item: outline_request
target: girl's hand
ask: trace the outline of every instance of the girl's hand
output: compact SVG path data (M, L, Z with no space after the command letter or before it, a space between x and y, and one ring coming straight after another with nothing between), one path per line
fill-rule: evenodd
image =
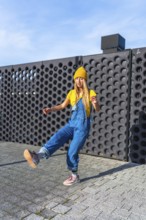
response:
M97 112L100 110L100 107L96 96L92 96L94 97L91 97L91 101L94 108Z
M91 97L91 100L92 104L96 104L97 102L96 96L92 96L94 97Z
M43 111L44 114L46 115L52 111L52 109L50 108L44 108Z

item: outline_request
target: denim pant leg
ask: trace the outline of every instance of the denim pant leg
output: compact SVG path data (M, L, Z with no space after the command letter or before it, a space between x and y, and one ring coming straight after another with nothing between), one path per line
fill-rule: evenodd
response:
M61 147L70 139L72 138L73 134L73 130L67 123L63 128L59 129L58 132L55 133L44 145L40 150L40 152L44 152L46 154L46 158L48 158L50 156Z
M79 156L78 154L80 149L82 148L85 142L88 135L87 136L87 132L77 130L76 132L75 130L74 136L69 148L67 155L67 163L68 169L72 171L76 171L78 170Z

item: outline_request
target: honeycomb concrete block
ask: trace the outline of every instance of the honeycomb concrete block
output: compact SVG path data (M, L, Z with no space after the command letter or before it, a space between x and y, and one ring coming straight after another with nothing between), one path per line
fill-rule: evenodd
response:
M146 163L146 48L140 48L136 49L132 49L132 64L131 85L131 93L130 124L130 132L129 153L129 160L133 162L144 164Z
M86 143L86 148L83 149L83 152L105 157L118 159L121 160L127 160L127 152L126 148L127 142L127 133L128 101L129 89L128 85L129 81L129 51L125 51L120 53L106 54L96 55L83 57L83 63L89 74L89 79L88 83L90 88L95 90L98 96L99 101L101 108L100 112L98 113L93 112L93 118L92 127L91 131L90 136Z

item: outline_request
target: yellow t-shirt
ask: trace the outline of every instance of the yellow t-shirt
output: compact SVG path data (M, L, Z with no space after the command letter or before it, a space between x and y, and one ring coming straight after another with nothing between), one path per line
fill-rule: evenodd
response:
M74 89L72 91L71 89L67 95L67 99L69 99L71 107L72 106L73 107L79 100L80 99L83 97L81 95L77 101L76 98L76 93ZM94 90L90 90L89 93L90 91L90 101L92 96L93 97L94 96L95 98L96 94ZM86 110L87 117L91 116L90 115L90 109L89 108L87 109Z

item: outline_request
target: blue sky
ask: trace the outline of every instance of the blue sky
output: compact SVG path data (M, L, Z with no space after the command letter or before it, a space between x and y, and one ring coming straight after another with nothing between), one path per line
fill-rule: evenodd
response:
M126 39L126 49L135 48L146 47L146 0L124 0L120 1L114 0L40 0L42 1L34 0L0 0L0 66L4 66L47 60L83 55L101 54L101 37L104 36L119 33Z

